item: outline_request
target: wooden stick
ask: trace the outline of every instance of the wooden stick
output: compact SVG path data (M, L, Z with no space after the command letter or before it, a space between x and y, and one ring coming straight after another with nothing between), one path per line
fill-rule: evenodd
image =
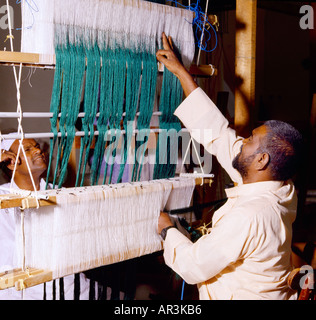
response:
M0 209L19 207L22 209L35 208L37 208L38 204L36 198L31 196L26 197L22 195L12 194L2 194L4 195L0 195ZM52 196L48 196L48 199L38 199L40 208L42 206L56 205L57 204L57 200L55 195L50 195ZM195 177L195 185L209 184L210 186L213 181L212 177L211 176L209 177ZM52 191L54 191L53 188ZM75 189L77 188L72 188Z
M214 65L209 64L211 65L198 65L200 66L195 65L191 65L189 72L191 75L195 76L206 77L215 76L219 73L218 72Z
M55 68L55 56L50 55L46 55L31 53L16 52L6 51L0 51L0 63L8 65L17 65L21 63L25 66L43 68ZM201 65L197 66L193 64L190 68L190 73L195 76L207 77L212 76L217 76L217 69L212 65ZM158 68L158 72L163 72L163 67L159 63Z
M20 64L38 67L51 67L55 66L55 56L32 53L15 52L7 51L0 51L0 61L1 63L12 64Z
M38 285L49 281L53 280L53 274L51 271L47 271L38 269L34 269L34 271L25 277L20 277L15 283L15 287L17 291Z
M24 209L31 208L35 208L37 207L37 203L36 198L28 196L28 197L23 196L14 194L2 194L4 195L0 195L0 209L3 209L16 207L20 207ZM43 206L54 205L56 204L56 196L51 196L47 199L39 199L39 206Z
M52 280L52 272L34 268L30 268L24 271L21 269L16 269L10 270L0 274L0 290L6 289L14 286L20 288L16 290L20 290L23 289L23 284L26 279L26 287L33 286L29 284L36 283L32 280L33 276L36 282L38 278L42 279L46 278L44 282Z

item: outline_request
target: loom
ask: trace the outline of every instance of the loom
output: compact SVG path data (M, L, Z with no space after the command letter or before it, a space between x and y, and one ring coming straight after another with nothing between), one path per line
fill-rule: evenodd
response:
M161 35L163 31L171 36L184 64L190 67L195 51L192 29L193 12L181 9L138 0L78 0L74 8L72 0L55 0L38 3L38 14L35 19L26 2L22 1L22 31L21 52L41 55L40 64L53 65L55 72L49 117L51 122L50 143L50 155L46 188L51 174L53 189L29 197L7 196L0 198L0 208L16 206L22 207L21 221L23 228L19 237L24 240L18 245L19 257L22 268L0 275L0 289L15 285L18 290L67 275L151 253L162 249L162 244L156 230L159 211L183 208L190 204L193 191L198 180L194 177L175 177L176 164L170 161L172 152L179 152L171 147L171 140L167 141L167 156L164 162L155 164L152 181L141 181L143 163L153 116L159 115L159 128L156 133L162 130L174 130L176 136L181 129L180 123L173 115L174 108L182 101L182 89L177 79L165 69L160 89L157 80L159 72L155 56L157 49L161 47ZM77 174L74 188L63 188L71 153L76 136L81 136ZM109 157L116 158L119 140L121 144L121 163L117 180L113 181L113 165L109 164ZM139 152L135 152L128 182L122 182L122 175L131 153L131 142ZM90 149L94 144L94 156L91 166L90 184L86 185L85 177ZM144 139L140 142L134 139L135 132L142 132ZM106 164L101 181L101 163L105 160ZM81 119L81 131L76 130L77 119ZM108 182L106 181L108 166L111 166ZM53 169L53 156L57 163ZM157 146L157 159L160 150ZM130 129L134 134L128 135Z

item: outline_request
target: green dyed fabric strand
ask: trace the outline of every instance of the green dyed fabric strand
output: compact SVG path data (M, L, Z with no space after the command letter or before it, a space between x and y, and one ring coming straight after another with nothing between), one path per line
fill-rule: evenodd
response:
M76 180L76 186L80 185L79 184L80 171L81 173L81 177L80 186L84 185L84 179L85 175L86 167L89 157L89 152L94 136L94 121L96 117L98 103L100 75L101 62L100 61L100 53L98 48L96 44L90 48L85 47L85 54L87 59L86 78L84 96L84 109L85 115L82 121L82 128L84 132L84 135L81 139L80 152L77 175Z
M165 67L160 99L159 110L163 113L160 117L160 123L159 127L163 131L159 133L156 150L156 161L153 178L156 179L160 179L174 177L176 169L176 165L178 157L178 146L179 139L178 137L178 133L181 129L181 124L177 117L175 117L173 113L182 100L182 95L183 93L181 85L178 79L169 71Z
M125 131L123 147L123 151L121 151L121 162L119 174L116 182L121 183L128 156L128 151L130 148L133 135L133 123L136 114L139 94L140 81L141 75L141 60L140 55L135 52L131 50L127 50L126 54L127 62L126 86L125 109L125 116L123 120L123 127Z
M67 167L71 150L75 135L75 123L76 123L79 111L83 76L84 70L84 55L80 51L80 46L77 47L68 43L64 48L61 55L63 72L62 81L61 103L60 108L61 116L59 121L59 125L61 136L58 140L58 146L56 163L60 163L61 156L62 154L62 159L60 169L60 175L58 176L58 165L56 165L53 181L53 187L55 187L58 177L58 187L61 187L64 181L67 171ZM56 99L54 94L52 99ZM55 124L52 128L56 128Z
M124 105L125 79L126 81L126 54L125 50L117 49L114 54L114 72L113 95L113 101L112 108L113 106L113 111L109 120L110 125L111 137L112 137L111 146L111 153L112 158L111 159L112 162L108 184L112 183L112 178L114 166L114 161L117 152L117 148L121 134L121 123ZM107 173L105 170L104 175L104 179Z
M83 48L80 44L76 46L72 45L70 46L71 64L71 69L70 76L68 104L66 113L65 130L67 134L65 141L65 144L63 148L63 155L62 159L60 175L58 185L58 187L61 187L66 175L68 167L68 163L74 140L75 136L75 127L78 117L82 92L83 84L83 79L85 68L85 57Z
M106 143L106 135L109 128L110 109L109 107L113 92L112 91L113 84L114 68L112 64L111 52L107 50L101 50L100 53L102 60L101 76L100 85L100 94L99 115L97 123L97 127L99 134L96 138L93 160L91 170L91 184L94 185L98 182L100 174L102 161L103 159Z
M157 61L155 55L149 53L143 52L141 55L143 64L141 86L139 106L139 115L137 121L137 128L141 134L137 133L137 139L135 143L135 162L133 168L132 174L131 181L136 181L140 180L143 162L145 153L147 146L150 130L150 122L152 115L154 104L156 88L157 76Z
M58 140L58 145L57 153L56 164L53 181L53 187L55 187L58 175L58 171L59 167L58 165L60 162L62 151L65 145L66 138L65 125L67 114L68 100L70 88L70 83L69 85L70 80L71 58L68 45L65 45L62 50L62 67L63 71L62 84L61 101L60 110L61 116L59 121L59 125L61 136Z
M63 68L62 59L62 50L60 46L56 46L55 51L56 63L55 67L54 80L50 108L50 112L54 113L50 120L51 126L51 130L53 134L53 138L50 139L50 147L49 162L47 172L46 184L45 188L47 189L48 186L52 163L53 153L57 139L58 130L57 129L57 125L59 109L60 101L61 97Z

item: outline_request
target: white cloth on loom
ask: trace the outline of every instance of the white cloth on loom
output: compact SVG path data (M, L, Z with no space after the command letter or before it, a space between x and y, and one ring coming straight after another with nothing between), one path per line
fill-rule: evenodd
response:
M66 274L70 274L148 254L162 249L161 239L157 233L157 223L160 211L167 207L171 209L187 207L190 203L196 180L185 178L174 178L140 182L72 188L64 188L48 192L52 197L55 193L57 202L52 211L47 207L40 207L41 214L33 214L25 215L25 224L26 235L31 229L32 231L27 243L31 250L27 250L26 255L27 264L43 269L49 269L53 271L53 277L58 278Z
M16 238L16 228L20 228L20 226L16 224L16 220L19 219L20 213L20 208L11 208L9 209L4 209L0 210L0 272L20 267L17 261L16 242L20 240ZM25 289L24 298L26 300L42 300L44 291L44 283L36 286ZM74 296L74 275L64 277L64 296L66 300L73 300ZM0 300L18 300L22 298L22 294L14 288L8 288L10 289L0 290ZM85 300L89 299L89 280L82 274L80 274L80 299ZM46 300L53 300L53 281L51 281L46 283ZM56 283L56 299L59 300L59 281L57 278ZM40 190L45 190L45 182L42 178L40 185ZM10 182L1 186L10 189ZM6 192L0 189L0 194L5 194ZM14 190L19 188L13 183Z
M291 252L292 224L296 216L296 208L297 200L294 185L290 182L271 181L246 184L242 184L241 176L232 166L232 161L235 155L239 153L243 138L236 136L236 132L228 127L228 122L201 88L196 88L183 102L174 113L192 133L193 138L203 145L210 153L216 156L222 166L238 186L226 190L228 201L218 210L214 213L211 232L193 243L174 228L169 230L164 244L164 254L165 262L189 284L198 284L200 299L292 299L296 297L295 293L289 290L287 283L287 277L292 269ZM200 135L204 131L204 136Z

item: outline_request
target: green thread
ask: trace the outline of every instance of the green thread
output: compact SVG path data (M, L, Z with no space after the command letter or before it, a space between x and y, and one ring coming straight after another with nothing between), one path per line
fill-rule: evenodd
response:
M85 52L87 60L86 74L86 78L84 96L84 109L85 115L82 120L82 128L84 132L84 135L81 139L80 153L76 181L76 187L79 183L79 177L81 171L81 179L80 186L84 185L84 180L86 168L89 157L89 152L94 136L94 121L96 116L98 104L98 99L99 87L101 62L100 61L100 53L97 45L95 44L91 47L85 47Z
M157 76L157 61L155 55L145 52L141 53L143 69L142 70L142 77L140 94L139 109L139 115L137 121L137 129L142 131L143 135L143 140L140 141L136 140L135 144L135 160L132 173L131 181L137 181L141 179L142 164L147 146L150 130L150 122L152 115L154 104L156 88ZM136 152L136 151L140 150L140 152Z
M181 129L180 121L174 115L175 108L181 103L183 91L179 80L169 71L165 68L163 76L163 80L160 99L159 109L162 113L159 120L159 126L162 131L163 132L159 133L156 150L156 165L155 163L153 178L158 179L169 178L174 176L176 171L176 166L178 155L178 148L175 148L175 142L177 146L179 142L174 140L178 138L178 133Z
M92 45L77 41L77 45L70 44L69 38L76 31L72 30L61 34L56 42L56 66L53 90L51 102L51 111L53 115L51 122L53 137L50 141L50 158L47 178L51 169L53 150L57 144L57 153L56 164L53 180L54 187L59 173L58 187L61 187L67 173L67 166L75 135L75 126L78 116L82 93L84 88L83 110L85 114L81 121L83 134L81 141L78 168L75 185L83 186L86 167L88 162L96 124L99 135L95 136L95 144L90 179L92 185L97 184L100 176L102 164L105 160L105 168L103 174L103 183L105 185L109 166L110 166L108 183L112 183L114 163L116 158L119 139L122 138L121 161L116 183L121 183L133 137L132 131L133 123L137 110L139 114L136 121L136 128L138 132L136 136L134 165L132 171L131 182L140 180L150 132L150 126L155 100L157 77L157 61L153 44L146 47L151 47L151 51L145 50L144 42L137 45L138 49L125 49L118 45L111 38L111 48L105 44L108 35L104 33L101 44L96 42ZM182 102L182 88L177 78L165 68L159 104L159 110L163 113L160 117L160 128L170 133L174 128L174 135L167 138L163 133L159 135L156 152L156 164L154 168L154 180L174 176L176 165L173 160L177 158L177 150L171 145L177 138L177 133L181 128L180 122L173 114L176 107ZM166 141L165 154L160 154L163 149L160 145L161 141ZM59 126L60 137L57 137L57 122ZM121 137L121 125L126 132ZM99 107L99 116L96 122L96 114ZM61 115L58 123L57 118L59 111ZM86 35L90 36L89 30L85 30ZM124 111L125 117L121 118ZM163 163L159 163L160 158Z

